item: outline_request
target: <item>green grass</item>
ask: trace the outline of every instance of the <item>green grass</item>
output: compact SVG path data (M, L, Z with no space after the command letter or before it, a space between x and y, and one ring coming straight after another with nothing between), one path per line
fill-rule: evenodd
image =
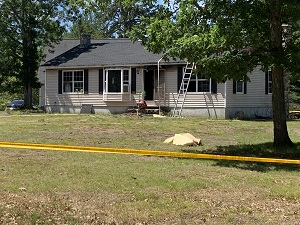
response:
M25 150L1 148L0 156L0 224L297 224L300 214L300 188L299 165L286 165L262 163L186 159L95 153ZM272 121L207 120L198 118L189 118L181 119L142 117L119 115L34 115L14 114L8 116L4 115L0 117L0 141L10 141L36 143L80 145L175 151L205 152L223 154L269 156L299 159L300 121L289 121L288 125L291 138L296 144L294 149L272 149ZM181 147L161 143L168 137L180 132L188 132L202 139L203 146Z
M155 118L146 116L139 119L135 116L117 115L112 116L104 115L58 115L34 114L24 115L14 111L15 115L3 116L0 124L2 131L0 135L0 141L9 141L54 144L81 145L93 146L159 150L176 151L202 152L235 155L288 158L300 158L300 136L299 121L289 121L288 125L291 138L297 145L291 149L273 149L272 143L273 139L272 121L250 121L228 120L208 120L196 118L175 119L169 118ZM165 139L172 136L176 133L184 133L186 132L190 133L202 139L202 146L191 147L187 148L171 145L161 144Z

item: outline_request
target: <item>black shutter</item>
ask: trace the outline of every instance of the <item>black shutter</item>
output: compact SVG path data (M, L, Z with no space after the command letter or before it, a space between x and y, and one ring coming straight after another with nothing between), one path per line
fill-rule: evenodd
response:
M233 94L236 94L236 82L237 81L233 80Z
M244 94L247 94L247 83L248 82L244 81Z
M216 80L212 79L211 82L211 92L215 94L217 93L217 84Z
M270 70L266 72L265 75L265 94L269 94L269 84L268 86L269 80L269 75L270 73L272 77L272 70L271 72Z
M103 69L99 69L99 93L102 94L103 92Z
M178 67L177 76L178 74L177 79L178 77L177 81L177 85L178 91L179 91L181 84L183 76L183 67L179 66Z
M136 68L132 68L131 71L131 93L134 94L136 93Z
M268 72L266 72L265 75L265 94L268 94Z
M62 70L59 70L58 73L58 94L62 94Z
M88 70L84 70L84 94L88 94L89 92L88 87L89 89L89 81Z

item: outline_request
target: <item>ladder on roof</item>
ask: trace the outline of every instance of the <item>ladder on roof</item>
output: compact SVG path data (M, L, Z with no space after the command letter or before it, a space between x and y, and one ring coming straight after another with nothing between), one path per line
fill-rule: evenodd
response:
M178 93L177 98L175 101L175 106L172 112L172 117L181 117L181 115L187 92L190 81L193 71L195 68L195 64L194 62L192 63L187 62L187 63L183 72L182 82L181 83Z

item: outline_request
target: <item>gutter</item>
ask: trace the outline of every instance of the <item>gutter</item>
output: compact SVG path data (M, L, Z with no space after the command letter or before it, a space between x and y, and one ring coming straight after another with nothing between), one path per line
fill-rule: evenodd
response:
M152 66L158 63L157 61L155 62L144 63L128 64L109 64L103 65L105 64L93 65L77 65L71 66L73 65L67 66L53 66L41 65L40 67L44 68L45 69L72 69L81 68L79 69L88 68L92 68L111 67L137 67L148 66ZM186 63L182 61L176 62L161 62L162 58L159 59L160 65L185 65Z

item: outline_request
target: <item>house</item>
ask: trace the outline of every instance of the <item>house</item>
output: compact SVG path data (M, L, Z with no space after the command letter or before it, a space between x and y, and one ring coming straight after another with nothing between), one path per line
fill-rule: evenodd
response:
M95 113L122 113L135 106L139 99L144 98L148 105L156 106L168 111L173 110L176 101L186 62L178 60L164 61L161 54L154 54L149 52L138 42L133 42L128 39L107 39L97 40L91 39L88 35L84 35L80 40L64 40L55 47L54 53L48 53L45 61L41 66L39 72L39 79L44 84L40 94L40 105L44 106L47 112L59 112L80 113L84 112ZM267 117L272 116L271 98L272 88L271 73L266 74L257 67L249 76L251 82L235 81L229 81L217 84L214 80L201 76L192 75L182 111L182 116L199 116L217 118L230 118L241 117L252 118L256 116Z

